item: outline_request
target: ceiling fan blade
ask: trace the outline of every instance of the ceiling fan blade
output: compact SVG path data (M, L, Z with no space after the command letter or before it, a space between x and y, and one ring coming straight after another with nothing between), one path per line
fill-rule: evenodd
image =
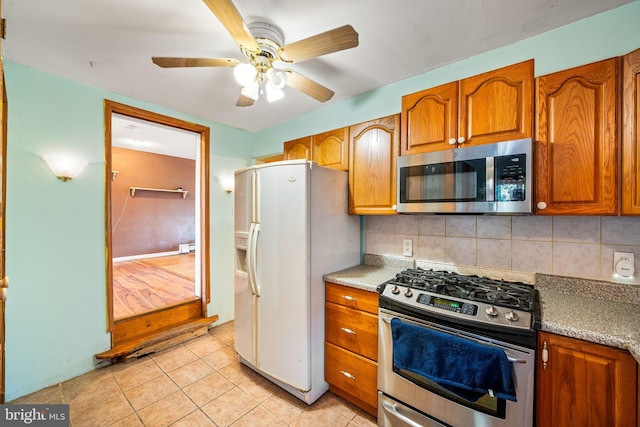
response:
M214 14L230 34L240 47L255 53L259 53L260 49L255 39L251 33L239 12L231 0L204 0L204 2Z
M165 57L152 57L153 63L163 68L186 67L233 67L239 64L238 60L230 58L187 58Z
M236 105L236 106L241 107L245 107L250 106L254 104L254 100L241 94L238 99Z
M329 100L333 97L334 93L333 91L306 77L292 70L285 70L287 74L287 84L297 90L321 102L325 102Z
M346 25L341 27L289 44L279 49L278 55L280 59L286 62L299 62L316 57L335 52L355 47L359 45L358 34L351 25Z

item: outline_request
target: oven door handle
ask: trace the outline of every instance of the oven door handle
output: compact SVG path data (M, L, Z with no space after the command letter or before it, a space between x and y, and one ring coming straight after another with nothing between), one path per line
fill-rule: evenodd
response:
M418 423L406 416L400 413L397 408L385 402L381 402L380 404L385 411L391 414L396 418L402 421L408 425L412 427L423 427L423 425Z

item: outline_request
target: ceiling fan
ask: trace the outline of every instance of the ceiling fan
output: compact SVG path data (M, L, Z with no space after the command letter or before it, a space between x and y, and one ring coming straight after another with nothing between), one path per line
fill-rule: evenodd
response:
M164 68L189 67L234 67L235 78L242 86L241 93L236 105L240 107L250 106L259 98L260 94L266 93L267 100L271 102L284 97L282 90L286 84L320 102L325 102L333 97L334 92L320 84L290 69L281 68L281 64L298 63L309 59L358 46L358 33L349 25L339 27L284 46L283 32L275 25L265 22L257 22L247 25L231 0L203 0L209 8L235 40L247 62L242 62L232 58L200 58L152 57L153 63Z

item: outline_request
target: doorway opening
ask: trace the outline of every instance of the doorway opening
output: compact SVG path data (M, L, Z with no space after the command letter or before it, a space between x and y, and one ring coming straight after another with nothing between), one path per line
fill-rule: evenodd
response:
M207 318L206 305L209 301L208 178L209 128L110 101L105 101L106 204L107 284L109 323L113 348L150 339L157 335Z

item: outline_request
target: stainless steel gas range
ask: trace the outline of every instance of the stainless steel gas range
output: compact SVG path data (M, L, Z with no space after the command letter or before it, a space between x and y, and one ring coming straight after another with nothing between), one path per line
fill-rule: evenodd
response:
M538 293L532 286L522 283L417 268L406 270L379 287L378 422L380 426L450 426L457 427L480 426L492 427L533 426L536 334L540 321L540 307Z

